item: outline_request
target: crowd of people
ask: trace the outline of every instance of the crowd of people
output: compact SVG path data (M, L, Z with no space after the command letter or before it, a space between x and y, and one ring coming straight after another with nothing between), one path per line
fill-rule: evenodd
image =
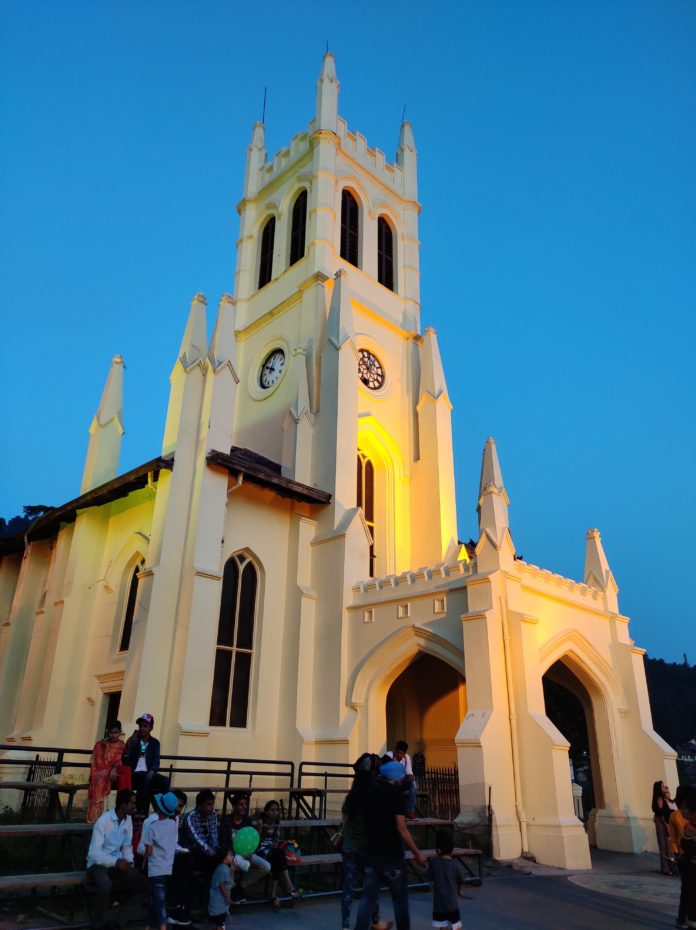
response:
M668 787L661 780L653 784L652 804L662 873L668 875L679 875L681 880L681 890L677 917L674 925L678 928L696 928L696 787L678 786L674 800Z
M152 734L155 719L147 713L137 719L138 728L124 744L119 720L114 723L94 748L90 775L88 821L95 824L87 858L87 873L96 890L94 925L105 929L109 894L116 885L134 901L147 895L150 902L149 926L154 930L190 925L195 888L207 888L207 908L212 929L223 927L231 906L245 900L250 887L270 877L272 908L279 911L281 891L291 904L300 896L291 879L288 857L281 835L279 802L271 799L253 822L249 812L249 795L240 793L231 797L231 813L219 820L215 808L215 794L207 789L198 792L193 809L184 814L188 799L182 791L170 791L168 780L159 773L160 743ZM391 896L397 930L410 930L405 850L410 850L433 884L433 927L461 930L458 902L467 875L454 857L451 834L439 830L436 840L437 856L426 863L406 824L416 818L417 788L407 744L401 740L383 757L366 752L355 762L353 783L342 807L342 823L331 842L342 858L341 928L349 930L355 889L363 886L354 930L391 930L393 922L381 919L378 896L380 888L386 885ZM662 873L681 876L681 893L676 927L696 929L696 788L679 787L674 800L663 781L654 782L652 804ZM245 852L236 840L253 827L254 849ZM115 787L117 791L115 808L103 812L105 798ZM133 815L137 812L142 825L134 834ZM152 802L155 811L143 820Z
M287 851L281 836L279 801L269 800L254 823L249 813L249 796L240 792L231 798L231 813L218 820L214 793L206 788L197 794L194 807L186 813L187 798L183 792L169 789L169 783L159 773L159 743L152 735L154 718L144 713L137 721L138 729L125 744L120 738L121 725L117 720L94 749L90 785L88 818L95 823L87 859L87 874L97 893L92 919L96 928L109 930L108 903L112 891L129 903L119 908L119 919L127 919L146 895L149 899L148 926L154 930L190 926L196 888L207 891L207 910L211 928L222 928L233 905L244 902L250 887L270 877L272 909L279 910L281 893L291 904L300 897L292 882ZM354 891L362 883L362 895L356 916L356 930L392 930L393 922L380 919L378 894L384 884L391 894L397 930L410 930L405 849L410 850L433 884L433 927L461 929L457 899L467 878L461 864L452 857L452 837L446 830L437 832L437 857L427 862L408 831L407 820L415 818L416 786L407 744L401 740L383 758L366 752L355 762L353 782L342 809L342 825L331 841L342 857L341 927L349 928ZM116 807L103 813L104 797L116 786ZM244 850L239 840L252 827L254 850ZM143 823L134 832L133 818L138 812ZM154 812L142 820L152 802Z

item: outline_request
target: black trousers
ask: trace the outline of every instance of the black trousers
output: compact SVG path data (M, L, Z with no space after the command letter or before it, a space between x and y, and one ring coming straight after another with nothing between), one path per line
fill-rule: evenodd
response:
M151 799L155 794L168 792L169 786L169 780L164 776L158 773L150 771L146 772L132 772L132 785L137 794L136 803L136 808L137 812L147 816L149 809Z
M125 892L129 898L127 908L119 908L119 921L123 921L126 916L132 919L143 915L135 913L136 907L146 901L149 896L149 887L147 879L142 872L131 866L126 870L122 870L115 867L106 867L98 865L92 865L87 870L87 876L96 889L96 895L94 907L93 926L99 929L106 921L109 895L112 889L117 889L119 894Z
M170 884L170 895L174 908L188 916L190 912L195 888L194 872L202 873L204 890L206 894L217 863L215 856L206 856L198 851L189 853L179 853L175 856L172 877ZM207 906L207 899L204 904Z

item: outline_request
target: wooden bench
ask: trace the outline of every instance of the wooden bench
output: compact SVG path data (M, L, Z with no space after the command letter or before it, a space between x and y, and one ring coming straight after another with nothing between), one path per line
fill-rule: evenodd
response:
M23 875L6 875L0 876L0 892L24 889L49 888L61 888L75 886L81 886L86 880L86 871L73 871L71 872L27 874Z
M88 783L80 784L63 784L48 782L8 781L2 780L0 784L0 790L20 790L25 792L45 790L54 794L58 811L63 822L69 822L76 792L89 789ZM59 797L61 793L68 794L65 810L61 803Z
M469 874L467 883L478 886L482 885L482 850L455 847L451 855L460 861ZM290 868L297 870L333 865L338 879L338 870L342 863L342 853L328 853L303 855L299 861ZM416 871L414 854L406 850L405 855L406 862L411 868L415 881L409 883L409 887L417 887L428 883L422 872ZM434 858L437 854L436 849L422 849L421 853L427 859ZM322 895L327 894L327 891L307 891L304 896ZM469 863L472 859L474 866L473 870Z
M12 836L18 837L79 835L91 833L94 824L84 823L53 823L49 824L0 824L0 838Z

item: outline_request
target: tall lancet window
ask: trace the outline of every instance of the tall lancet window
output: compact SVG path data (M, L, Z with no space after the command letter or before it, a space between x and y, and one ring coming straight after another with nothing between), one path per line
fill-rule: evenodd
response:
M380 284L393 291L394 289L394 238L393 231L388 221L382 215L378 219L378 280Z
M293 206L291 220L290 252L289 265L293 265L305 255L306 233L307 199L307 191L305 189L300 192L295 201Z
M358 256L359 252L359 207L356 199L350 191L344 188L342 192L341 213L341 231L340 254L342 258L357 267L359 266Z
M258 576L257 568L247 555L238 552L229 559L224 568L209 723L214 726L246 727L248 718L255 622L257 608Z
M139 579L138 576L145 566L142 560L134 567L130 578L123 624L119 647L119 651L127 651L129 648L136 605Z
M357 460L357 506L361 508L367 525L371 534L371 541L369 553L369 571L370 577L374 577L375 561L375 524L374 515L375 511L374 492L374 467L372 461L359 449Z
M273 259L275 228L275 217L271 216L264 226L261 238L260 255L258 287L261 288L271 280L273 267Z

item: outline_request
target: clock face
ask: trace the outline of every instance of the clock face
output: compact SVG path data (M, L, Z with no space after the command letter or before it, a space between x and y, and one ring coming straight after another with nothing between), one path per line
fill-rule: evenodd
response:
M358 373L359 377L365 386L372 390L376 390L382 387L385 379L384 370L382 364L376 356L366 349L359 349Z
M286 359L284 351L280 348L276 348L271 351L262 364L259 374L259 383L262 388L267 389L276 384L280 378L285 368Z

